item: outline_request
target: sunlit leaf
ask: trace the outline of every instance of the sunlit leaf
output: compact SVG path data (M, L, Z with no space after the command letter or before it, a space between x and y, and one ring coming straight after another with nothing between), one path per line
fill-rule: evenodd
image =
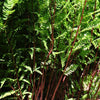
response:
M1 84L0 89L1 89L6 81L6 79L4 79L0 82Z
M78 66L79 65L73 64L70 65L70 66L66 68L66 70L64 74L67 76L71 74L76 71L76 70Z
M24 82L25 82L30 85L30 82L28 80L24 79L21 80Z
M14 91L13 90L11 91L5 92L5 93L0 95L0 99L2 99L6 97L10 96L16 93L18 90Z

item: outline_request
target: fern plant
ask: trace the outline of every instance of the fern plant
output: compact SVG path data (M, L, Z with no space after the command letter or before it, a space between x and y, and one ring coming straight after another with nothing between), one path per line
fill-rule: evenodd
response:
M57 0L36 0L38 1L32 0L5 0L0 2L0 39L1 37L0 44L0 64L1 68L0 73L0 99L29 100L64 100L73 98L78 100L81 99L92 99L98 98L99 92L99 86L100 88L99 80L100 50L100 4L99 0ZM97 84L94 90L95 83Z

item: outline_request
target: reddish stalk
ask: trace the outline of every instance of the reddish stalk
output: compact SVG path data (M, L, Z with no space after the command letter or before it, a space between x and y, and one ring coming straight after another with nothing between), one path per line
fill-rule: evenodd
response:
M95 93L93 98L95 98L95 97L97 94L100 88L100 82L99 85L96 91L96 93Z
M41 84L41 93L40 100L42 100L43 96L43 92L45 84L45 79L44 70L43 68L43 72Z
M44 69L43 68L43 73L41 82L40 87L39 86L40 80L41 78L39 79L37 89L35 93L35 100L37 100L39 96L40 93L40 100L42 100L43 96L43 91L45 84ZM38 88L39 87L39 90Z
M82 75L82 83L83 83L83 80L85 75L87 77L87 74L89 70L90 64L88 65L87 73L86 73L86 68L87 66L85 66L84 70ZM97 51L95 55L95 59L97 57L97 54L98 54L98 48L99 48L99 46L97 47ZM95 73L95 71L92 74L93 77ZM96 64L96 59L94 63ZM82 88L82 84L81 84L81 88ZM92 86L90 85L90 87ZM86 74L86 75L85 74ZM79 96L80 96L80 95Z
M22 98L22 94L19 82L17 69L16 66L14 59L14 57L12 53L13 58L13 62L15 67L16 73L16 75L18 87L20 94L22 100L24 100Z
M51 73L49 80L49 82L46 95L45 98L45 100L47 100L47 98L49 93L51 82L54 71L55 61L56 63L56 56L55 59L52 72Z
M37 97L39 97L39 95L41 88L39 86L41 77L40 75L40 79L39 77L37 88L35 94L35 100L37 100Z
M64 73L68 65L70 57L71 57L71 55L75 42L76 41L79 29L83 18L83 15L85 7L87 0L85 0L84 5L82 12L81 19L80 18L80 23L77 29L76 35L73 42L72 47L69 54L66 65L64 71ZM65 75L65 77L66 77L66 76Z
M90 65L90 63L87 67L86 65L84 69L81 77L82 77L82 81L80 83L80 90L78 96L78 100L79 100L81 92L83 88L82 87L84 77L87 75L86 70L88 68L87 72L88 72Z
M39 96L40 92L41 94L42 85L43 83L41 79L41 84L38 90L37 91L37 96L35 93L35 100L37 100Z
M35 22L34 22L34 13L33 13L33 48L34 48L34 53L33 53L33 68L32 68L34 70L35 69L35 47L36 45L35 44L34 38L36 37L34 35L35 34L35 26L34 26L35 25ZM34 92L37 92L35 90L36 87L35 87L35 71L33 75L33 90L32 90L32 100L33 100L34 97ZM33 8L33 4L32 4L32 9L35 9ZM34 11L33 11L34 12Z
M91 34L91 44L92 42L93 30L93 29L92 27ZM94 11L96 11L96 0L95 0L95 4ZM90 65L89 64L87 72L88 74L88 72ZM93 19L95 19L95 13L93 16ZM84 76L82 79L82 83L84 78ZM97 54L97 52L95 56L96 58ZM95 62L96 62L96 61L95 60ZM86 74L86 75L87 75L87 74Z
M46 59L47 60L52 52L53 51L54 41L54 28L55 16L56 6L56 2L55 2L53 16L51 12L51 6L53 5L50 5L50 9L51 21L51 29L52 27L51 40L52 40L51 43L51 48Z
M39 77L37 88L35 94L35 100L37 100L37 99L38 95L37 97L39 86L40 82L40 78Z
M46 63L46 62L53 50L54 42L54 24L55 18L54 20L55 16L56 7L56 3L55 1L54 11L52 16L51 10L51 6L50 4L50 8L51 22L51 30L52 28L51 38L52 42L51 40L51 48L44 63L44 67ZM41 91L41 95L40 100L42 100L43 95L43 91L45 83L45 81L44 77L45 79L44 74L43 72L42 78L41 85L39 89L38 94L39 95ZM43 81L44 78L44 83Z
M53 70L49 79L49 85L48 83L47 93L45 99L46 100L47 100L48 94L49 94L50 86L53 74Z
M52 95L53 87L55 86L56 78L56 73L54 73L53 76L53 78L50 89L50 93L49 94L51 95L48 95L48 99L49 97L49 100ZM52 91L51 92L51 90L52 90Z
M93 33L93 29L92 27L91 34L91 42L92 44L92 39ZM96 10L96 0L95 1L94 13ZM82 82L83 84L84 75L82 78ZM93 19L95 19L95 13L93 16ZM88 67L88 69L89 71L90 64ZM97 57L97 54L96 55ZM84 73L83 72L83 74L84 74ZM87 72L88 72L88 71L87 71Z
M92 42L93 30L93 29L92 27L91 34L91 42ZM95 1L95 3L94 12L96 11L96 0ZM95 18L95 13L94 13L93 18L94 20Z
M82 83L83 83L83 80L85 75L87 77L87 74L89 70L90 64L88 65L87 73L86 73L86 68L87 66L85 66L84 70L82 75ZM97 54L98 54L98 48L99 48L99 46L97 47L97 51L95 55L95 59L97 57ZM96 74L96 70L94 70L94 72L92 73L92 77L94 77L95 74ZM89 86L91 88L91 84L92 84L92 78ZM79 99L80 95L81 92L79 93L78 99ZM94 63L94 66L96 64L96 59ZM81 90L82 90L82 84L81 84ZM88 90L89 93L90 89ZM97 68L97 67L95 69ZM86 75L85 74L86 74Z
M19 100L21 100L21 99L16 92L15 93ZM11 87L14 92L15 90L13 86L12 85Z
M95 68L95 69L92 73L92 75L91 73L92 79L90 80L89 87L89 91L88 89L87 93L89 97L89 94L91 87L94 77L97 72L97 69L99 61L98 62Z
M18 72L17 71L15 59L13 55L14 55L13 52L12 46L11 46L9 38L7 36L8 45L10 45L10 48L12 56L12 61L15 68L16 73L17 83L20 94L22 100L23 100L22 93L20 87L18 76ZM5 32L5 33L7 37L6 30Z
M82 12L82 13L79 26L78 27L75 38L74 37L74 41L72 45L72 46L68 59L65 67L63 73L60 78L54 92L51 100L54 100L54 98L59 86L64 74L64 72L65 72L68 65L69 60L71 56L72 50L76 40L80 26L83 18L83 15L85 7L87 0L85 0L84 5Z
M95 69L94 71L91 76L92 76L92 80L91 78L89 85L89 89L87 93L89 97L89 94L91 87L94 77L96 73Z

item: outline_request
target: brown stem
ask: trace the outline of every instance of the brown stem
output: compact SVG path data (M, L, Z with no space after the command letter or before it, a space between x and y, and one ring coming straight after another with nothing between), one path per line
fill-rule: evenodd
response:
M15 93L19 100L21 100L21 99L16 92ZM12 85L11 87L14 92L15 90L13 86ZM9 82L9 84L10 84L10 83Z
M15 67L16 73L16 75L18 87L20 94L21 98L23 98L22 95L22 94L19 82L17 69L16 66L15 60L13 55L13 51L11 47L12 55L13 63ZM23 100L24 99L22 99L22 100Z
M43 72L41 84L41 93L40 100L42 100L43 96L43 92L45 83L45 79L44 70L43 68Z
M57 85L55 89L51 100L54 100L55 95L59 86L63 76L63 73L60 77L60 78Z
M50 3L50 9L51 21L51 30L52 28L51 38L52 42L51 40L51 48L47 56L46 61L48 59L53 50L54 42L54 27L55 15L56 7L56 3L55 1L54 11L53 16L51 12L51 7L52 5Z
M38 82L37 88L35 94L35 100L37 100L37 97L39 97L40 89L39 85L40 83L41 76L40 75Z
M22 94L19 82L17 69L15 59L13 55L14 55L13 52L12 46L11 46L9 38L7 37L6 30L5 32L7 39L8 43L10 46L10 48L12 56L12 61L15 68L16 73L17 83L20 94L22 100L23 100Z
M65 72L68 65L68 64L72 51L74 45L77 37L80 26L83 18L83 15L85 7L87 0L85 0L84 5L82 12L82 13L79 26L78 27L75 38L74 37L74 41L72 45L72 46L68 59L64 70L63 73L60 78L54 92L51 100L54 100L55 95L59 86L64 74L64 72Z
M54 69L53 69L50 76L49 81L49 82L46 95L45 98L45 100L47 100L47 98L49 93L51 82L54 71Z
M89 91L88 89L87 93L89 97L89 94L91 87L94 77L97 72L97 69L99 61L98 62L95 68L95 69L92 73L92 75L91 73L92 79L90 80L89 87Z
M94 95L94 99L97 94L100 88L100 82L99 85Z
M91 42L92 42L93 30L93 29L92 27L91 34ZM96 0L95 1L95 3L94 12L96 11ZM95 18L95 13L94 13L93 18L94 20Z
M71 50L68 57L66 65L64 71L64 73L68 65L69 60L71 56L71 55L75 42L76 41L79 29L83 18L83 15L85 7L87 0L85 0L84 7L83 8L81 17L79 26L78 26L75 38L74 37L74 42L73 42Z
M54 12L53 12L53 16L52 16L51 7L52 5L50 4L50 15L51 15L51 29L52 29L51 38L52 41L51 41L51 48L47 56L46 60L45 59L44 66L45 66L47 60L52 52L53 51L53 46L54 46L54 21L55 21L56 2L55 1ZM42 75L42 81L41 82L42 83L41 86L40 85L39 92L38 93L39 94L40 91L41 91L41 97L40 97L40 100L42 100L42 98L43 96L42 95L43 95L43 89L44 89L45 81L44 81L44 83L43 82L44 75ZM45 79L44 80L45 80Z
M33 69L32 67L33 71L35 68L35 49L36 45L35 44L35 35L34 37L35 31L35 24L34 17L35 19L34 14L33 12L33 46L34 50L33 57ZM32 100L35 100L33 99L34 97L34 92L36 92L35 89L36 88L35 85L35 73L34 71L33 77L33 83L32 96ZM32 5L32 9L34 13L34 11L33 4ZM32 1L32 3L33 3L33 2Z

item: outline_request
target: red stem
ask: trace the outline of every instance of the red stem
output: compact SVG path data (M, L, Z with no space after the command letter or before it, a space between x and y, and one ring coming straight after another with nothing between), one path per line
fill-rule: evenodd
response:
M39 97L40 89L39 85L40 83L41 75L38 81L37 89L35 93L35 100L37 100L37 97Z
M8 43L10 46L10 48L12 56L12 61L15 68L16 73L17 83L20 94L22 100L23 100L22 97L23 99L22 94L19 82L18 76L18 72L17 71L15 59L13 55L14 55L13 52L12 46L11 46L9 38L7 37L7 39ZM6 31L5 32L6 36L7 36Z
M94 98L98 92L100 88L100 82L99 85L95 94L94 93Z
M16 92L15 93L19 100L21 100L21 99ZM11 87L14 92L15 90L13 86L12 85Z
M47 98L49 93L51 82L54 71L55 61L56 63L56 56L55 59L52 72L51 73L49 80L49 82L46 95L45 98L45 100L47 100Z
M51 21L51 26L52 30L51 39L52 40L51 43L51 48L46 59L47 60L52 52L53 51L54 41L54 25L55 17L56 5L56 1L55 3L54 10L53 17L51 11L51 5L50 8Z
M92 73L92 75L91 73L92 79L90 81L89 85L89 89L87 93L89 97L89 94L91 87L94 77L97 72L97 69L99 61L98 62L95 68L95 69ZM98 46L98 48L99 48L99 47Z
M91 34L91 42L92 42L93 30L93 29L92 27ZM96 11L96 0L95 1L95 3L94 12ZM94 13L93 18L94 20L95 18L95 13Z
M34 35L33 36L33 46L34 50L33 57L33 71L35 68L35 46ZM33 85L32 96L32 100L33 100L34 96L34 92L36 92L35 89L36 88L35 85L35 73L34 71L33 78ZM33 34L36 34L35 33L35 27L34 24L35 26L34 17L34 12L33 15ZM32 10L33 8L33 3L32 5Z
M42 82L41 89L41 93L40 100L42 100L43 96L43 92L45 84L45 73L43 68L43 71L42 79L41 84Z
M68 65L68 64L72 51L74 45L78 34L79 28L81 24L83 17L83 15L85 7L87 0L85 0L84 5L82 12L82 13L79 26L78 27L75 38L74 37L74 41L72 45L72 46L68 59L64 70L63 73L60 78L54 92L51 100L54 100L55 95L57 91L61 81L63 77L64 73L65 72Z

